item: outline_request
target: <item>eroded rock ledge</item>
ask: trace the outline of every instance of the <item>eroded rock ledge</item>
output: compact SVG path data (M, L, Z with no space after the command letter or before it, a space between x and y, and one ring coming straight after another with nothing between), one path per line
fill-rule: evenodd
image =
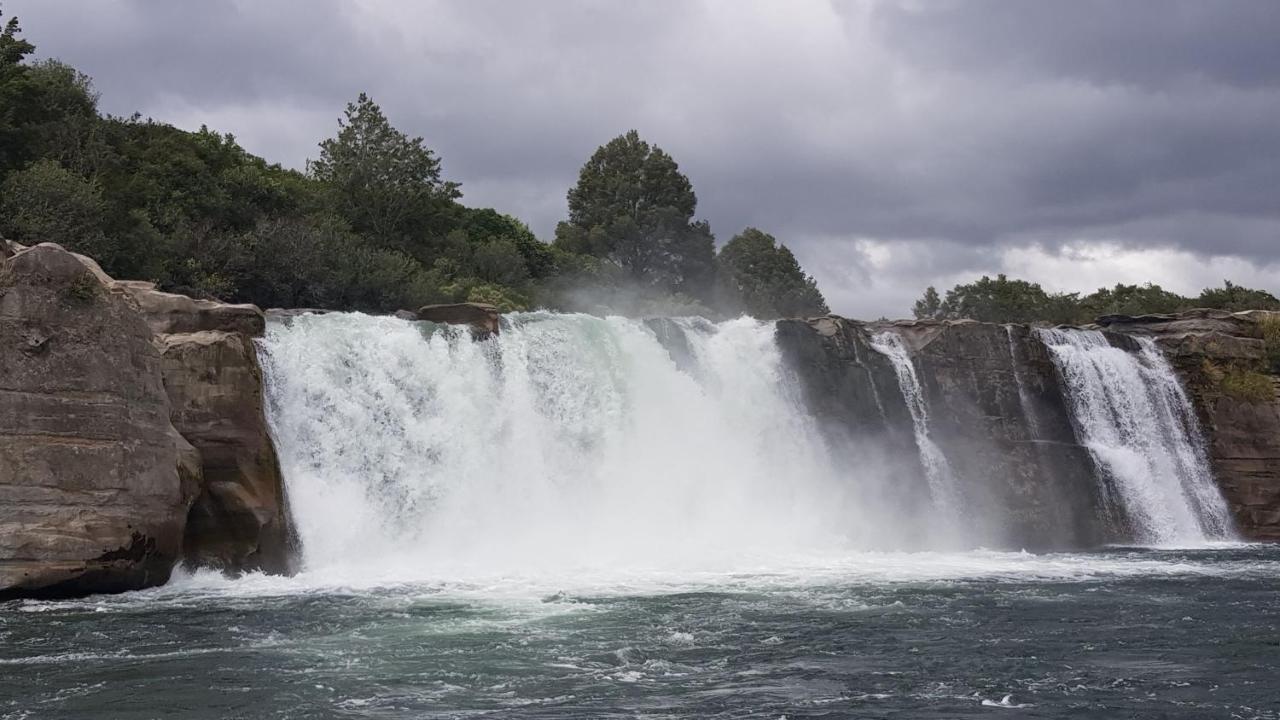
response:
M257 569L280 572L288 567L288 533L279 472L262 413L261 382L251 337L262 332L262 313L252 306L230 306L157 292L147 283L115 282L89 259L48 243L28 248L0 240L0 456L0 597L59 597L136 589L164 583L180 560L236 572Z

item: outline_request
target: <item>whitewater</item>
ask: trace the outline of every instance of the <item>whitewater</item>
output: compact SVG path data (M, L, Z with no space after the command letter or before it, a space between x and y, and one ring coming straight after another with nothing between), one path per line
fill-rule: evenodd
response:
M772 325L745 318L716 325L698 319L676 320L693 363L685 372L644 322L620 318L531 313L510 315L499 339L474 343L464 330L358 315L306 316L272 327L265 341L269 415L307 568L419 578L481 574L568 572L586 568L719 569L846 548L868 520L846 498L849 470L838 467L794 388L774 342Z

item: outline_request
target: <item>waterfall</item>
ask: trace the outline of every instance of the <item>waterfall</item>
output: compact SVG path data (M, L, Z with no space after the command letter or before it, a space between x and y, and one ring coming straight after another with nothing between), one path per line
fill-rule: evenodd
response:
M457 328L356 314L306 315L270 324L262 345L269 414L307 567L381 573L400 579L476 570L532 572L540 568L721 566L774 554L834 550L848 545L848 533L874 526L846 496L850 471L837 467L782 364L772 325L744 318L715 325L702 321L675 321L691 352L693 367L683 371L650 328L640 321L538 312L507 314L500 336L476 343Z
M1136 338L1141 349L1136 355L1112 346L1101 332L1089 330L1042 329L1037 332L1051 353L1060 372L1080 442L1086 446L1129 522L1136 542L1156 544L1194 544L1233 536L1227 506L1215 485L1201 442L1200 430L1188 399L1171 367L1150 338Z
M931 500L943 520L953 519L961 507L955 480L949 463L941 450L932 439L929 428L927 405L915 368L900 336L892 332L881 332L872 338L871 347L889 359L894 369L904 401L912 419L915 440L921 462L929 485Z
M1008 342L1010 360L1014 379L1019 398L1020 408L1027 423L1030 439L1034 440L1039 439L1040 433L1039 426L1034 407L1027 391L1016 353L1016 345L1012 326L1006 324L1004 328Z

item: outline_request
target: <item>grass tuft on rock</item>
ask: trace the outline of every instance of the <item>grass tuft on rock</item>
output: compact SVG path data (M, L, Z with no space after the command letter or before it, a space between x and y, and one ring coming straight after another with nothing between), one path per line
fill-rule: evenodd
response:
M1262 318L1261 325L1262 337L1264 341L1264 353L1271 373L1280 373L1280 314L1273 314Z
M62 296L68 304L81 305L91 305L97 297L100 287L100 282L87 270L77 276L62 292Z
M1267 402L1272 399L1274 392L1273 384L1270 377L1262 373L1250 370L1239 370L1234 369L1224 372L1219 385L1224 395L1244 402L1255 403Z

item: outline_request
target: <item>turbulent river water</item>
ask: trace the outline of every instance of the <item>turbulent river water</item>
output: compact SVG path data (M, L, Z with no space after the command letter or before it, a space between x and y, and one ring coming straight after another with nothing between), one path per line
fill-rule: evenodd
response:
M161 589L63 602L17 601L0 604L0 718L308 718L599 717L921 718L994 717L1280 718L1280 548L1235 543L1176 380L1148 345L1138 354L1114 351L1092 335L1045 333L1071 397L1074 423L1119 514L1131 519L1135 545L1066 555L991 551L969 542L963 487L932 438L922 383L900 338L879 334L871 347L893 362L919 458L857 462L831 448L806 408L767 324L743 319L715 325L695 319L656 325L627 320L531 313L507 318L500 339L474 343L459 330L360 315L303 316L272 324L263 343L269 413L302 550L298 576L227 579L208 571L181 574ZM908 466L924 473L928 501L913 516L894 513L880 499Z
M626 572L394 584L331 583L322 577L225 579L200 573L154 590L68 602L10 602L0 608L0 717L9 718L561 718L1266 718L1279 718L1280 636L1280 551L1254 546L1185 551L1120 549L1077 555L888 553L805 558L736 572Z

